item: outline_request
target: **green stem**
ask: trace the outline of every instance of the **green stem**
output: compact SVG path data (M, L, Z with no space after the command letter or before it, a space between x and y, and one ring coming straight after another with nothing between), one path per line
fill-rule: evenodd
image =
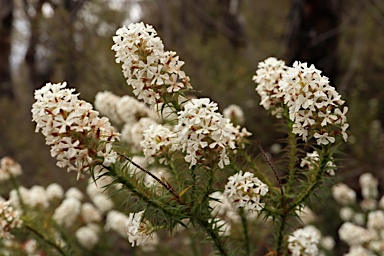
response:
M201 217L195 217L195 218L199 224L206 232L211 238L215 245L218 250L222 256L227 256L228 254L224 246L217 233L212 229L212 225L205 220L200 218Z
M247 221L243 208L240 208L240 213L242 225L243 232L245 245L246 254L247 256L251 255L251 251L249 239L248 227L247 226Z
M288 211L295 210L297 206L302 204L315 190L320 184L322 182L327 166L327 164L329 160L329 153L327 148L323 149L322 157L319 166L319 168L317 169L313 179L309 184L304 190L302 193L300 193L296 200L292 202L288 209Z
M67 255L62 249L60 246L44 237L44 236L35 229L28 225L24 224L25 227L30 231L39 237L48 244L56 249L60 254L65 256Z
M285 213L283 213L281 217L281 220L278 232L277 242L276 251L276 255L282 255L284 236L285 226L287 218L287 214Z
M297 142L295 134L292 133L290 129L289 134L289 163L288 168L289 174L287 184L287 192L290 193L292 184L294 183L294 179L295 175L296 167L297 147Z

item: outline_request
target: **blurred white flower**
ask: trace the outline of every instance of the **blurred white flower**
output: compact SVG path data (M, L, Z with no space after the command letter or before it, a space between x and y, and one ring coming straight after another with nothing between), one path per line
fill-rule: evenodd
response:
M66 228L71 228L74 223L79 215L81 209L81 205L80 201L72 197L71 197L64 199L64 200L58 208L56 208L52 217L57 223L58 224Z
M22 170L21 166L10 157L2 157L0 161L0 182L6 181L10 179L11 176L14 177L20 176L22 174Z
M100 236L100 229L97 225L93 224L90 224L79 228L75 233L75 235L80 245L89 250L93 249L96 244L98 243Z
M0 238L1 240L6 239L10 239L14 236L10 233L11 230L16 228L20 228L23 222L20 219L20 213L16 210L12 206L10 201L0 201Z
M320 241L321 233L313 226L307 226L303 228L298 229L291 234L288 238L288 248L293 256L318 256L318 245Z

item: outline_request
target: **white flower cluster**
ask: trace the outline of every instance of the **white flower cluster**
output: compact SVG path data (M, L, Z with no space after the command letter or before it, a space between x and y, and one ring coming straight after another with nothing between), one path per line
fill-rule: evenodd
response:
M294 122L292 132L301 136L304 141L307 141L308 137L313 135L317 140L317 145L325 145L335 142L335 135L341 133L346 142L348 137L346 130L349 125L347 122L346 115L348 108L344 107L342 111L340 107L345 103L334 87L330 86L328 78L321 75L321 71L317 69L312 65L308 68L306 63L301 63L296 61L292 68L288 68L287 72L283 74L280 84L280 88L284 96L284 103L289 109L289 119Z
M178 113L178 122L174 129L178 140L173 145L173 150L180 150L186 154L185 159L186 162L190 163L190 168L198 163L206 161L206 165L215 161L214 157L218 157L218 166L222 168L230 163L227 149L235 150L236 144L241 138L238 137L249 136L249 133L244 131L240 132L238 127L234 127L232 123L218 112L217 104L213 102L208 98L202 98L200 99L192 99L185 104L183 110ZM208 148L209 150L209 157L205 153Z
M365 173L360 176L359 180L362 198L358 203L357 199L356 192L344 184L338 185L333 188L333 196L337 202L343 206L340 211L340 217L344 222L338 230L340 239L349 245L349 252L344 256L367 255L381 255L384 251L384 195L379 200L378 180L370 173Z
M9 180L12 177L10 176L15 177L19 176L22 174L22 170L21 166L10 157L3 157L0 161L0 182Z
M318 256L319 254L318 244L319 244L321 236L319 232L315 227L311 226L307 226L303 228L298 229L291 234L288 238L288 248L293 256Z
M89 250L93 249L95 245L99 242L101 230L99 226L91 223L85 226L79 228L75 233L75 235L80 244L80 245Z
M98 112L94 110L90 103L78 99L78 94L74 94L74 89L66 89L66 83L60 84L54 84L48 83L40 89L35 91L35 97L36 101L32 107L32 111L33 119L36 123L36 132L41 131L46 138L46 144L51 145L51 156L57 158L59 167L67 167L68 172L74 170L78 172L78 177L82 176L92 166L98 163L108 166L115 162L117 158L116 152L112 150L112 143L118 139L119 134L115 132L108 119L104 117L100 118Z
M286 66L284 61L276 59L275 57L269 57L264 61L259 63L256 71L256 75L253 77L253 81L258 84L256 90L260 96L261 100L260 104L267 110L271 110L272 115L276 116L277 118L281 117L283 110L282 105L283 101L282 92L281 94L279 83L282 77L283 73L285 73L288 67Z
M127 95L120 97L108 91L103 91L96 94L94 105L97 110L103 115L107 117L114 123L118 125L127 123L132 124L136 123L140 118L145 117L150 117L154 119L159 118L156 112L152 111L143 103L139 101L135 98Z
M133 246L137 246L142 245L151 237L152 229L152 228L149 222L145 220L143 216L144 214L144 210L136 213L130 213L125 225L127 229L128 240L132 245Z
M309 170L313 170L319 168L320 162L320 157L317 151L313 151L312 153L307 153L305 157L301 159L300 167L305 167L309 169ZM329 175L333 176L335 175L335 171L337 168L333 161L328 161L325 167L326 171Z
M261 62L257 71L257 75L253 78L255 82L259 84L256 90L258 91L262 98L261 104L267 109L273 108L272 114L281 117L284 105L288 108L289 118L293 123L292 132L301 136L304 141L314 137L318 145L325 145L334 143L336 135L341 134L344 140L347 141L348 137L346 130L349 126L346 116L348 109L347 107L341 108L344 102L334 87L330 86L328 78L321 75L321 71L317 69L312 65L308 68L307 63L294 62L293 67L286 67L284 63L274 58L269 58L265 62Z
M0 200L0 240L5 239L10 239L14 236L10 233L11 230L16 228L20 228L22 224L22 220L20 218L20 213L16 210L12 206L10 201L4 201Z
M153 27L142 23L132 23L127 27L119 28L116 32L116 36L113 37L114 44L112 48L116 53L115 55L117 63L122 63L123 74L127 79L127 83L133 87L133 92L138 99L142 99L146 103L153 107L157 104L164 101L168 96L174 97L170 94L185 89L192 89L189 79L181 69L184 64L174 52L170 51L164 51L164 46Z
M80 213L81 209L81 203L78 199L71 197L64 199L64 201L60 204L58 208L56 208L52 217L57 223L57 224L66 228L68 228L72 227Z
M245 210L255 211L259 212L263 209L265 204L260 201L261 196L265 196L269 189L267 185L262 182L256 177L254 177L254 173L246 172L243 174L241 170L240 172L234 175L229 177L226 185L223 194L231 204L233 208L237 208L241 207Z

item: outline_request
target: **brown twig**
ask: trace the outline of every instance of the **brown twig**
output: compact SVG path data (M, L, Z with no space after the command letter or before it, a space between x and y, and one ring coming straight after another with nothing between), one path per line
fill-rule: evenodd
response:
M121 156L131 163L133 165L142 171L149 175L164 187L178 200L176 201L180 201L180 199L179 195L177 195L175 191L169 183L167 181L167 184L165 183L156 176L150 172L146 170L145 169L134 162L126 156L122 154L118 153Z
M271 168L274 173L275 176L278 182L282 197L283 195L284 197L284 193L281 181L274 167L268 158L266 154L258 140L256 140L256 142L258 146L259 150L260 150L263 157L268 164Z

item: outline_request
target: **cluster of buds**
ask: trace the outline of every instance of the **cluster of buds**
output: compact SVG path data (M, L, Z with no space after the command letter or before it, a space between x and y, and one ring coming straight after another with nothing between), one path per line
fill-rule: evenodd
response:
M74 94L74 89L66 89L66 83L60 84L54 84L48 83L40 89L35 91L35 97L36 101L32 107L32 111L33 119L36 123L36 132L41 131L46 140L46 144L51 145L51 155L58 160L57 165L62 168L67 167L68 172L73 170L78 172L78 178L80 177L93 166L101 163L105 166L109 166L117 160L117 154L112 148L112 143L118 139L119 134L115 132L108 119L104 117L100 118L98 112L94 110L90 103L78 99L78 94Z

